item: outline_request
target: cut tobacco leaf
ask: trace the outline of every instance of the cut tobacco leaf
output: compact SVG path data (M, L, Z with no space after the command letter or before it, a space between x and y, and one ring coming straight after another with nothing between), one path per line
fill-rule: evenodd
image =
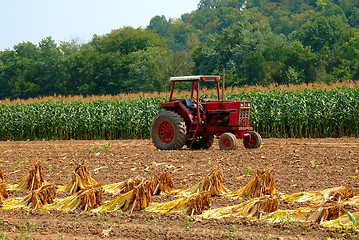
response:
M232 197L236 197L243 198L252 197L250 198L260 197L266 195L272 195L276 193L276 187L275 182L270 171L268 170L263 170L257 169L257 173L256 177L251 180L246 186L239 190L231 194L230 194L226 196Z
M0 182L0 205L2 205L6 198L7 199L8 197L8 192L7 194L6 184L7 186L6 182Z
M336 187L318 191L294 193L281 199L281 200L288 201L292 201L301 202L310 201L316 203L324 202L328 200L337 201L344 201L349 199L353 197L354 196L353 191L351 188L341 187Z
M176 213L180 214L182 213L193 216L193 215L197 215L201 214L205 210L210 209L211 205L211 199L210 201L211 194L208 192L200 192L202 193L197 193L181 198L177 199L173 201L162 203L155 203L144 210L149 212L170 213Z
M164 172L161 172L157 174L151 179L151 186L153 186L153 188L151 192L152 195L158 195L162 192L163 193L170 193L175 190L174 184L171 177L170 173L168 172L162 173Z
M99 186L93 186L90 188L81 190L78 192L66 198L58 200L54 203L50 205L45 206L43 210L49 210L54 209L68 211L77 210L75 209L85 210L85 211L94 209L102 205L103 201L102 198L103 194L103 190L101 186L97 185Z
M347 212L349 213L340 217L339 218L328 221L324 221L323 220L322 225L326 227L345 228L356 228L359 220L359 212L351 213Z
M188 189L182 189L173 191L172 193L180 195L187 196L197 193L205 192L209 192L212 196L218 196L227 194L231 191L223 185L224 179L222 170L219 166L218 168L212 170L208 175L204 177L202 181Z
M37 162L34 166L34 168L30 170L29 171L28 175L18 184L10 185L7 186L7 189L12 190L34 190L38 189L47 184L47 183L44 178L43 169L39 162Z
M94 186L98 185L98 182L91 177L88 171L86 166L86 162L84 161L83 163L78 165L73 173L69 182L69 183L63 186L58 186L58 190L61 191L67 191L71 194L75 193L79 191L88 189L93 187Z
M0 182L6 182L5 179L5 175L1 167L0 168Z
M150 205L151 201L151 195L148 185L149 187L149 182L143 182L132 190L107 203L93 210L95 212L104 211L108 212L120 210L125 211L138 211L144 209Z
M24 207L32 209L39 209L43 207L44 205L53 203L56 196L56 188L55 186L51 184L47 184L39 188L40 189L33 190L26 196L23 198L9 199L4 201L4 205L3 208L6 209L20 208Z
M151 180L146 183L148 188L150 191L151 195L157 195L161 193L161 192L166 193L170 193L175 189L174 186L172 179L169 172L165 172L165 173L160 172L151 178ZM121 182L107 185L103 186L104 190L104 192L112 194L123 194L128 192L132 190L137 186L144 182L144 179L136 178L134 179L130 179L124 182Z
M137 178L133 179L130 179L124 182L122 182L111 184L105 185L103 186L104 192L116 195L119 194L123 194L128 192L132 190L137 186L143 182L143 179Z
M268 213L273 212L278 210L278 205L279 201L277 195L270 195L254 198L247 201L238 205L221 208L208 210L198 217L209 218L216 218L216 219L228 217L254 217L259 218L264 213Z
M284 210L277 211L273 213L268 214L262 217L261 220L266 220L272 222L294 221L309 222L322 223L323 221L336 219L344 214L344 205L336 202L331 201L327 201L318 205L309 205L305 207L294 210L282 211Z

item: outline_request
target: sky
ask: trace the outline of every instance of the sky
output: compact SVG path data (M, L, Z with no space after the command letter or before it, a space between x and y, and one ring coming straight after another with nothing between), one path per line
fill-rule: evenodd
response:
M159 15L164 15L167 19L172 18L179 18L182 14L191 12L196 10L199 0L0 0L0 51L7 49L13 49L13 46L22 42L30 42L37 44L46 37L50 36L58 43L75 39L82 43L89 42L94 34L101 35L111 32L111 30L129 26L136 28L140 27L144 28L147 27L152 17Z

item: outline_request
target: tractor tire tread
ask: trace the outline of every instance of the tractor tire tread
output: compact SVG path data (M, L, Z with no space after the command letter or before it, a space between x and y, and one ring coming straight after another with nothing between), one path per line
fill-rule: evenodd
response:
M151 125L151 135L152 141L157 148L163 150L178 150L182 148L185 143L187 135L187 129L185 123L183 119L180 115L175 112L169 111L166 111L159 113L154 119ZM174 138L171 142L167 144L162 142L159 138L158 135L158 131L157 126L164 120L171 122L174 129L175 135L174 133Z

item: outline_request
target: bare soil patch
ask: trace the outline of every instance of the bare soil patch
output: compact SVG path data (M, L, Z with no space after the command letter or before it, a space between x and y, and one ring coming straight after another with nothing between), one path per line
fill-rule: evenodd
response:
M44 169L45 179L50 183L64 186L70 179L71 173L79 163L86 160L93 178L103 184L125 181L130 178L142 176L148 178L159 172L176 170L171 174L176 188L187 188L197 183L218 164L222 166L226 187L233 191L240 189L248 183L256 174L256 169L271 169L278 190L286 194L304 191L312 191L341 186L348 186L352 188L355 195L359 195L359 139L353 138L342 139L264 139L262 147L254 150L247 150L241 144L237 151L220 151L217 142L208 150L158 151L149 140L77 141L36 141L0 142L0 163L9 184L19 183L36 161L40 161ZM292 222L281 224L272 224L262 221L251 221L247 218L229 218L217 220L206 219L197 221L183 215L149 213L144 211L131 213L125 212L97 213L78 211L71 212L51 211L30 211L22 209L10 210L0 209L0 237L11 239L100 239L104 230L109 230L109 239L286 239L298 239L359 238L358 233L351 230L341 230L325 228L316 224ZM212 197L212 208L239 204L242 200ZM175 199L167 194L151 198L153 202L162 202ZM10 197L24 196L27 192L9 192ZM287 209L300 206L282 203L279 209ZM115 196L105 195L105 200L112 200ZM65 197L66 193L58 194L59 198ZM359 211L355 206L351 211Z

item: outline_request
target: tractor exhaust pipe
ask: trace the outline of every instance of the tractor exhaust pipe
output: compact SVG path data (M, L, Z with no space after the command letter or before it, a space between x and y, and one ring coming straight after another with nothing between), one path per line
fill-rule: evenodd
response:
M222 71L222 101L226 100L224 99L225 97L225 92L224 94L225 90L225 66L223 66Z

